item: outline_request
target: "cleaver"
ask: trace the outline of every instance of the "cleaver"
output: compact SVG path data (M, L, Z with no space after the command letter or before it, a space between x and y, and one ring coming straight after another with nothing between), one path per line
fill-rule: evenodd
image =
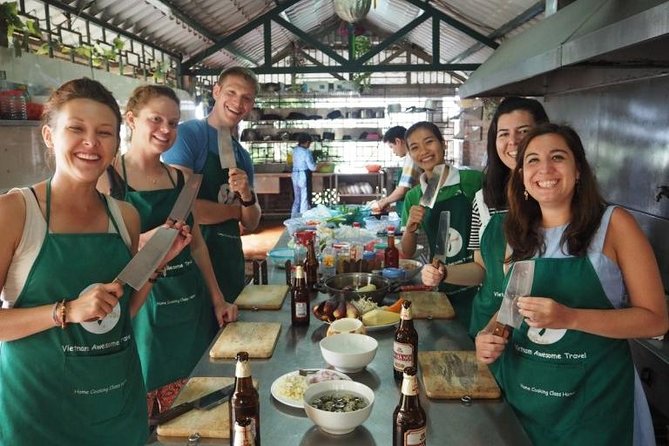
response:
M228 169L237 167L234 151L232 144L232 138L229 129L221 126L218 130L218 147L221 169ZM221 203L228 204L241 199L240 193L236 192L232 195L226 187L226 185L222 185L219 194L218 201Z
M435 204L439 191L444 184L445 183L448 171L445 164L441 164L434 167L432 176L427 181L426 188L419 200L419 205L431 209ZM414 232L417 228L409 228L410 232Z
M517 298L530 295L532 287L535 262L532 260L517 261L513 266L500 308L498 312L493 334L507 338L509 337L511 329L520 327L523 319L522 315L518 311Z
M199 191L203 176L202 174L193 174L184 185L178 196L176 201L169 215L168 219L177 222L185 222L185 221L190 213L195 199Z
M448 253L448 249L450 224L450 211L441 211L439 218L439 223L436 243L435 244L435 251L432 262L433 266L438 268L440 264L445 264L446 258Z
M148 280L151 275L158 267L172 245L178 234L178 230L173 228L159 227L153 235L144 246L129 262L118 275L115 280L130 285L133 289L137 290L141 289Z
M235 168L237 167L233 148L232 143L232 139L230 131L226 127L218 128L218 147L221 167L224 169Z
M149 422L152 427L164 423L184 414L192 409L209 410L219 405L229 398L233 392L235 385L231 384L222 388L207 394L201 397L191 401L177 405L153 417L151 417Z

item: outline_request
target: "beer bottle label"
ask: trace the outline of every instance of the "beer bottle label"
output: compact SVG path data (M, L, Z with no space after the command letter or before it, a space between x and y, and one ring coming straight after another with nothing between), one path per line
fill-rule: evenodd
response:
M406 367L414 366L414 362L413 358L414 354L414 350L413 345L406 343L401 343L395 341L393 345L393 363L394 369L398 371L403 372Z
M426 426L416 429L411 429L407 430L404 434L404 440L403 445L408 446L426 446Z
M307 315L307 304L304 302L296 302L295 305L295 311L296 317L301 318L308 316Z
M251 375L250 365L248 361L237 361L235 375L238 378L243 378L250 377Z
M410 376L404 375L402 383L401 392L403 395L412 396L418 395L418 382L415 376Z

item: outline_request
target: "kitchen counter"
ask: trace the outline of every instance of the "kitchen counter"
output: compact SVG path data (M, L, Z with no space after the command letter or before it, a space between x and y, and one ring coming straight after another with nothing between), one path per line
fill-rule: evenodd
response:
M373 361L361 373L350 374L351 378L367 385L375 391L375 402L369 419L352 433L341 437L335 437L321 433L307 417L303 410L289 407L275 400L270 393L271 384L277 377L302 367L329 367L321 355L318 343L325 335L327 325L312 318L309 327L292 327L290 323L290 299L288 295L280 311L240 311L240 321L277 321L283 324L273 356L268 360L251 360L253 377L259 381L262 438L264 446L308 446L312 445L387 446L392 443L392 414L401 397L399 387L394 380L392 370L392 349L394 329L368 332L380 343ZM510 407L502 400L474 400L468 405L457 400L429 400L421 387L421 403L427 414L428 445L510 445L519 446L531 444ZM434 320L414 320L419 336L419 350L471 350L475 347L458 321ZM193 371L192 376L234 376L235 360L211 360L207 350ZM183 438L162 438L149 440L149 445L183 446L186 442ZM282 283L285 279L285 272L270 265L269 269L270 283ZM229 441L208 439L203 444L227 445ZM284 247L288 239L285 231L277 245ZM314 302L322 301L327 296L319 295Z

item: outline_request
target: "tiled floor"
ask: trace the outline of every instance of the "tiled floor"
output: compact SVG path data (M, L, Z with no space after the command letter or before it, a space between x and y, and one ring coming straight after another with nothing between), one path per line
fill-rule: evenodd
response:
M270 219L263 217L258 229L252 233L242 236L243 251L246 259L250 259L265 258L268 251L273 248L285 228L283 224L283 219Z

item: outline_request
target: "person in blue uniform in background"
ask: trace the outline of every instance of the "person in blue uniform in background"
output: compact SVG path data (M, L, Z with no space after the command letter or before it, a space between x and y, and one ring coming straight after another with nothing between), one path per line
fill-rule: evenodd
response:
M307 183L308 173L316 170L316 165L313 158L313 155L309 148L313 140L311 136L305 133L298 135L297 143L299 144L292 149L292 157L293 165L291 178L293 183L294 199L291 211L291 217L295 217L304 212L310 208Z

